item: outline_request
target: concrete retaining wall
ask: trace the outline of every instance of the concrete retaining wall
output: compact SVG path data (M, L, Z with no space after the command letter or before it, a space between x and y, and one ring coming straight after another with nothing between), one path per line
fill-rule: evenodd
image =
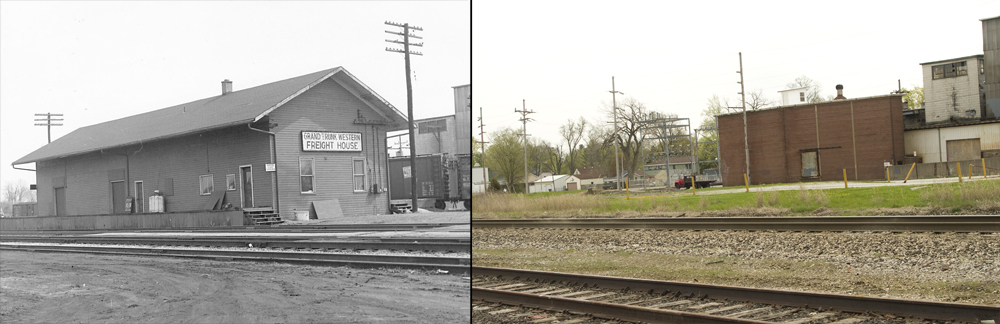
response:
M72 216L52 216L5 218L0 219L0 230L83 230L106 229L142 229L221 226L243 226L243 211L204 211L202 212L191 212L140 214L106 215Z
M912 179L927 179L932 178L955 177L958 175L958 169L956 163L960 163L961 167L962 175L967 177L969 173L969 165L975 165L972 169L972 176L982 176L983 170L983 160L978 159L974 160L930 163L917 164L909 178ZM890 167L889 172L892 180L903 180L910 169L912 165L898 165ZM1000 158L987 158L985 161L986 171L988 176L1000 176Z

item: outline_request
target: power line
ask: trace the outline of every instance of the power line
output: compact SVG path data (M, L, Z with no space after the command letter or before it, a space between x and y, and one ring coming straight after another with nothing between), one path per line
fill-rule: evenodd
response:
M386 33L404 36L402 41L386 39L386 42L401 44L403 45L403 50L386 47L386 51L403 53L404 55L406 78L408 121L408 127L409 131L408 136L411 144L409 147L410 155L412 199L411 200L411 212L417 212L417 201L416 154L414 128L412 88L411 80L410 55L423 55L418 52L410 52L409 46L415 46L422 47L424 43L410 43L409 38L423 39L421 37L411 34L409 30L415 30L422 31L422 28L415 26L411 26L407 23L400 24L394 22L386 21L384 24L403 28L403 32L401 33L390 31L385 31Z
M740 51L739 54L740 70L736 72L739 73L741 81L739 83L741 86L741 90L739 93L741 97L743 115L744 129L745 149L746 163L746 176L749 180L750 176L749 151L747 129L748 128L747 124L746 105L745 101L744 78L742 62L742 54ZM720 169L720 176L721 174L721 167Z
M485 135L482 113L482 107L480 107L480 117L477 119L481 122L479 127L480 129L481 140L480 145L481 143L481 159L483 164L481 165L483 172L484 185L483 192L485 193L489 182L488 180L485 163L486 159L485 150L485 144L489 142L484 141L484 133Z
M36 116L45 116L45 118L35 119L35 121L41 121L45 123L35 123L35 126L46 126L48 131L48 143L51 143L51 126L61 126L64 124L53 124L52 121L64 121L61 118L57 119L51 118L54 116L63 116L63 114L43 113L45 114L33 114Z

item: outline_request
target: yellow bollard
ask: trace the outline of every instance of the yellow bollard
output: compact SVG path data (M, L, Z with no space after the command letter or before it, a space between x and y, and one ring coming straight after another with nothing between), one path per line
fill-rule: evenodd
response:
M903 183L906 183L915 166L915 164L914 162L906 177Z
M626 179L626 188L627 196L627 200L630 199L629 184L629 180Z
M748 181L747 176L748 175L744 174L745 184L746 188L746 192L749 192Z
M888 167L886 167L885 170L886 170L887 182L891 182L891 179L890 179Z
M845 186L845 189L848 188L847 179L846 169L843 169L843 173Z
M696 195L697 184L696 179L696 175L692 175L692 191L693 195Z
M986 173L985 160L983 157L981 160L983 172L983 176L984 180L986 177Z
M961 167L960 162L956 162L958 174L958 178L960 183L962 182L961 171Z

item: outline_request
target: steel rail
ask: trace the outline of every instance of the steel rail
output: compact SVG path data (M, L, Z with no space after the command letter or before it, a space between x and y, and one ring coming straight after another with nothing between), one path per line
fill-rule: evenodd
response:
M472 287L472 299L477 299L535 308L539 308L558 311L562 310L587 314L591 316L609 319L648 323L698 323L705 324L728 323L773 323L769 322L676 311L634 306L576 299L537 295L515 292Z
M470 258L379 255L363 254L348 254L292 252L254 251L202 250L151 248L99 247L0 244L0 250L38 252L85 253L119 255L158 256L209 259L227 261L257 261L291 263L330 266L347 266L377 268L382 267L389 267L419 269L440 269L455 272L469 272Z
M985 215L983 216L847 216L825 217L715 217L693 218L584 218L562 219L517 219L473 220L472 228L550 228L573 229L647 229L670 230L765 230L788 231L881 231L904 232L965 232L1000 233L1000 215Z
M820 308L862 313L870 311L937 320L975 322L990 320L996 321L1000 320L1000 307L994 306L881 298L832 294L827 294L714 285L588 275L473 266L472 271L473 275L495 276L525 280L548 282L567 282L579 284L585 287L598 287L606 289L626 289L632 291L647 291L653 293L675 292L713 298L797 307ZM473 298L480 296L474 288Z
M66 243L148 245L183 246L232 247L249 247L284 249L307 249L370 250L428 251L443 252L471 252L471 245L467 243L447 242L421 242L412 240L407 241L387 242L327 240L292 241L284 240L272 240L268 238L232 238L221 240L187 239L159 238L119 237L0 237L0 242Z
M238 240L294 241L318 241L323 240L343 242L394 242L451 243L471 244L471 238L412 237L400 236L387 237L365 236L348 236L333 234L326 236L250 236L238 234L220 236L216 235L210 236L188 235L182 236L178 235L134 236L98 236L90 234L38 233L30 233L8 234L0 231L0 241L15 241L21 238L47 238L76 239L80 238L127 239L139 238L146 239L171 240L225 241Z

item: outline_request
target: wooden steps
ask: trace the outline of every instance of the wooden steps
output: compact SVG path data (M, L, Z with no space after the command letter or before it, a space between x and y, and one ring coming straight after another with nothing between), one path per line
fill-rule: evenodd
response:
M249 220L252 223L247 225L271 225L280 224L284 223L280 216L271 209L269 208L244 208L244 213L245 219Z

